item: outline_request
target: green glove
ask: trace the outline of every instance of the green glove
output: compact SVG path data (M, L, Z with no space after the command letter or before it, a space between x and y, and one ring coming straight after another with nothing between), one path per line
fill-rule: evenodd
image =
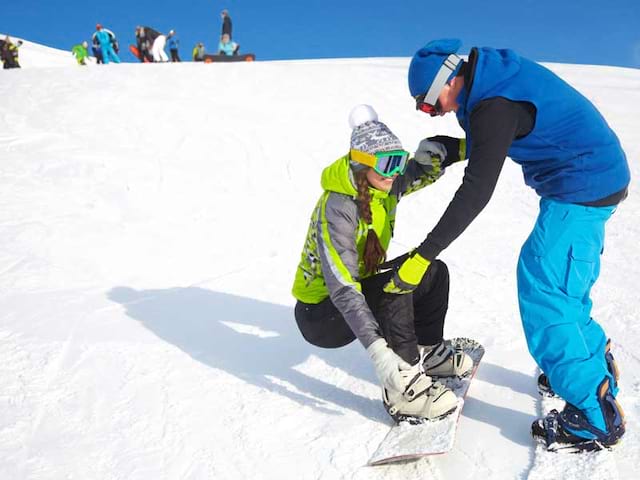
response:
M418 286L430 265L430 261L426 259L415 251L400 267L394 274L390 281L383 287L384 292L388 293L401 294L411 293Z

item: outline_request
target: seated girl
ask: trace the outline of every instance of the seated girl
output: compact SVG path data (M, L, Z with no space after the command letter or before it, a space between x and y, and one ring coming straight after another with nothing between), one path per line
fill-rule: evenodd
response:
M352 130L349 152L324 169L320 180L324 191L314 209L292 291L296 300L295 317L303 338L317 347L335 348L347 345L357 338L369 353L382 387L384 407L396 421L412 417L435 419L451 413L457 405L456 394L432 377L464 376L472 370L473 360L463 352L454 350L442 339L449 294L449 272L444 262L436 259L414 293L401 295L383 292L383 287L391 278L393 270L381 271L393 232L397 205L401 198L437 181L449 156L423 142L414 158L409 158L400 141L379 118L371 106L359 105L352 110L349 120Z

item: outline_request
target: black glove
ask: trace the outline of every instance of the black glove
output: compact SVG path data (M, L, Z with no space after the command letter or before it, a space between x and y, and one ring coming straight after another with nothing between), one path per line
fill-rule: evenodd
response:
M446 150L446 157L442 160L441 167L444 169L454 163L466 159L466 140L458 138L441 135L427 138L428 141L438 143L444 146Z

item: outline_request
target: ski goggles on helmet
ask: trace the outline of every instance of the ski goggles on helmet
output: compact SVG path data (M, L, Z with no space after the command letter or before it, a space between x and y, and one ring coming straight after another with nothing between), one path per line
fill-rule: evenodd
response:
M433 116L440 115L442 111L438 98L444 87L447 83L450 77L458 68L462 60L457 54L450 54L445 60L433 80L428 90L424 93L415 97L416 103L416 109Z
M351 160L373 168L375 172L384 177L392 177L397 174L402 175L406 169L409 158L409 152L402 150L387 151L371 154L357 150L351 149L350 154Z

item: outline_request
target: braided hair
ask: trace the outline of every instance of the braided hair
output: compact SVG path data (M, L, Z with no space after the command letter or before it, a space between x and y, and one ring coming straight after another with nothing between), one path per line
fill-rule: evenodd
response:
M368 230L363 253L363 257L366 274L373 274L377 272L379 264L385 261L386 257L386 252L381 244L378 236L373 228L372 221L372 215L370 207L371 196L369 190L369 183L366 177L367 168L356 171L355 175L357 194L356 201L360 217L364 220L368 227Z

